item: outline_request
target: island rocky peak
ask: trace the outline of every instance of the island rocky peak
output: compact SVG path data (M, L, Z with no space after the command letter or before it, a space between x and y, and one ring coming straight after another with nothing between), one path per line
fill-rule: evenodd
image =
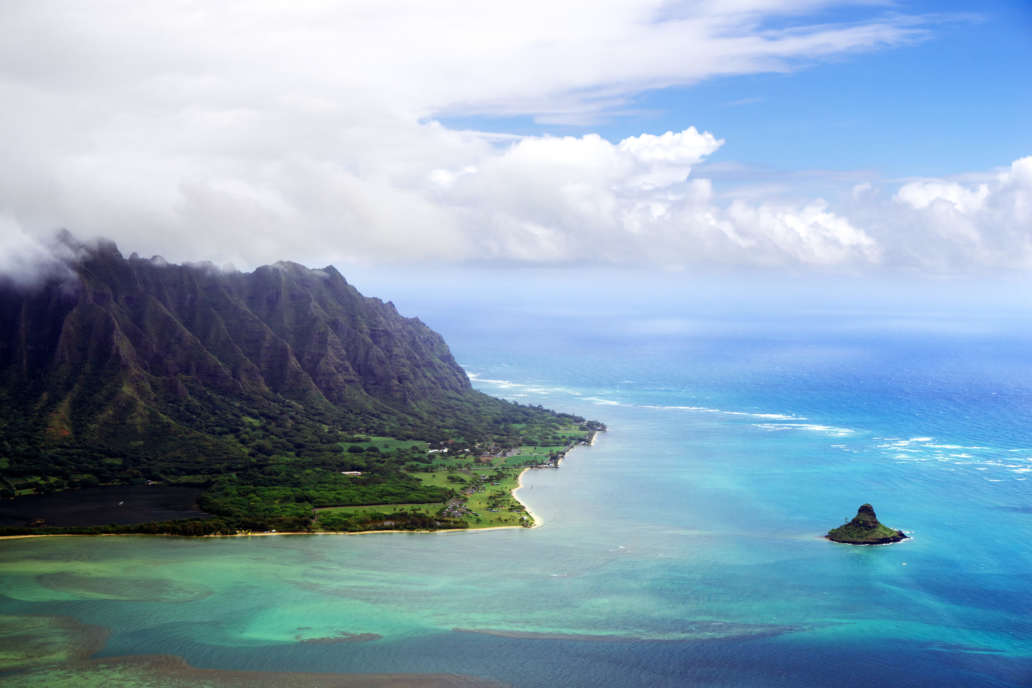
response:
M865 503L860 506L856 516L849 522L828 532L825 537L836 542L865 545L884 544L898 542L908 537L903 531L890 528L880 523L872 506Z

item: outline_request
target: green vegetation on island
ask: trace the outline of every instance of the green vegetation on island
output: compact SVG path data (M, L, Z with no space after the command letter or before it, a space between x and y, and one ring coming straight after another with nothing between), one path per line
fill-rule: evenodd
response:
M828 532L825 537L830 540L842 543L866 545L885 544L897 542L907 538L903 531L890 528L880 523L875 514L873 507L869 504L864 504L859 507L856 517L843 525Z
M290 262L262 267L250 273L223 272L208 264L172 265L160 259L124 258L110 241L87 247L64 235L70 258L65 269L31 287L0 281L0 512L27 502L22 498L91 488L102 491L128 485L202 490L196 505L211 518L55 525L39 517L1 521L0 534L75 532L126 532L200 535L244 532L459 528L530 524L530 516L510 495L520 471L532 465L553 465L561 454L605 427L579 417L493 398L474 390L441 337L417 319L401 317L392 304L363 296L332 267L315 271Z

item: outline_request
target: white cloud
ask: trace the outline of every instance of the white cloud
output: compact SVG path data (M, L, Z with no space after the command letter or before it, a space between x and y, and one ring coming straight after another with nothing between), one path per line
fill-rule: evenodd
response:
M1000 175L999 179L1002 184L1007 185L1011 185L1028 190L1032 190L1032 156L1028 156L1017 160L1012 163L1008 171Z
M884 262L894 268L945 273L967 273L988 270L1026 270L1032 267L1032 157L1025 157L994 173L968 174L952 179L924 179L903 184L893 193L891 202L881 202L867 193L857 198L850 216L864 226L887 248Z
M822 265L878 263L881 252L872 238L830 210L825 203L751 205L738 200L726 207L716 203L710 179L689 179L691 168L724 143L707 132L701 133L693 128L681 132L631 137L614 144L594 134L581 137L528 137L502 151L490 150L461 176L449 173L447 187L438 195L441 203L463 211L469 236L480 236L479 254L489 257L563 261L596 260L619 263L651 263L670 266L701 263L770 265L793 264Z
M46 242L28 233L12 217L0 215L0 279L9 279L17 285L31 285L51 277L64 277L70 274L62 260L72 257L71 248L65 245Z
M897 235L893 216L947 213L949 231L916 222L937 237L937 261L954 264L957 257L941 246L976 245L989 260L1027 237L1017 218L1028 218L1032 163L1019 161L980 188L949 180L927 180L898 193L887 222L870 220L863 206L848 214L820 201L727 200L693 170L725 142L710 132L643 133L614 143L594 134L575 137L524 137L450 129L436 121L448 115L530 115L542 121L591 122L618 111L640 92L725 75L793 70L824 58L918 41L926 35L919 18L867 8L865 21L807 24L807 14L836 3L814 0L671 3L666 0L531 0L515 3L404 0L286 1L100 0L86 4L47 0L9 0L0 5L0 95L5 164L0 168L0 209L10 236L40 237L63 225L81 236L108 235L125 248L181 260L209 259L244 266L286 258L323 262L376 261L600 261L665 265L867 265L924 261ZM0 267L26 252L11 241L0 245ZM855 201L873 209L877 194L863 194ZM986 238L990 220L1006 228Z
M829 211L825 202L816 201L801 207L788 207L765 204L758 207L751 207L741 202L733 202L727 214L742 233L749 232L753 234L756 242L768 242L774 250L772 254L782 258L778 264L799 262L803 264L832 265L854 261L877 263L881 256L881 249L872 237L852 225L848 220Z
M979 210L984 204L989 195L989 187L985 184L981 184L976 188L967 188L958 183L935 181L910 182L900 188L896 195L897 200L907 204L916 209L923 209L940 202L952 205L954 209L962 213L968 213Z
M868 182L862 182L864 183L857 184L852 187L851 194L854 200L858 200L872 193L873 191L873 185Z
M717 139L708 132L700 134L693 126L679 133L667 132L659 137L645 133L639 136L626 138L617 145L619 151L632 157L642 171L627 180L627 185L643 189L661 188L686 180L692 167L725 143L723 139Z

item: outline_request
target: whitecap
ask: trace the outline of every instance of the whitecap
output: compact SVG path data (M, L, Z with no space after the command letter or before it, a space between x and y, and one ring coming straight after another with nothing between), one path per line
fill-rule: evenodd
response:
M597 397L583 397L584 400L593 402L598 405L615 406L623 406L620 402L608 399Z
M805 423L758 423L753 426L770 431L801 430L822 433L834 437L843 437L853 435L856 431L852 429L825 425Z
M758 412L750 412L730 410L702 406L682 405L644 405L641 407L659 410L672 410L696 412L755 418L769 420L806 420L806 417L789 414Z

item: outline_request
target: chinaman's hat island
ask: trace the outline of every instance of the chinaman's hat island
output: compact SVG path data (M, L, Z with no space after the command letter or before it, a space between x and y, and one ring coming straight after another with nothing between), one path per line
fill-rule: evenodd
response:
M879 522L872 506L865 503L859 507L857 514L852 520L845 524L829 531L825 537L830 540L837 542L858 545L867 545L886 544L898 542L907 538L903 531L887 527Z

